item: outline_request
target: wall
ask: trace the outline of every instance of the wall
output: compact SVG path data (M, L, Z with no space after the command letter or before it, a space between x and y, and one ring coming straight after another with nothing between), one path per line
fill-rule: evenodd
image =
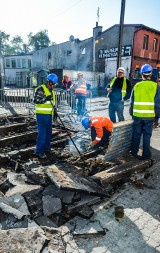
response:
M106 30L100 35L96 37L96 47L95 51L96 55L96 70L104 71L106 74L107 76L110 73L115 74L117 66L115 62L117 59L117 58L113 60L114 59L107 60L105 57L101 59L100 60L98 56L99 54L99 50L102 49L108 50L111 48L117 47L118 49L119 29L119 25L115 25ZM124 25L123 31L123 35L122 44L124 46L129 45L133 46L133 40L135 28L135 25ZM125 61L121 63L127 68L130 69L131 61L130 57L129 60L127 57L127 64L125 64Z
M107 76L109 80L113 78L115 75L116 77L117 67L117 58L107 58L105 62L105 75ZM126 72L125 71L125 75L128 79L129 77L131 62L131 55L129 58L129 56L127 57L122 57L121 66L123 66L124 67Z
M81 41L77 39L75 39L73 41L69 41L56 45L54 45L44 49L42 49L33 53L33 66L34 68L47 69L72 69L76 70L80 69L87 70L92 70L92 63L91 65L92 57L92 38ZM85 49L85 55L82 51L82 49Z
M156 67L156 66L159 61L160 64L160 55L159 51L160 45L160 32L159 34L156 32L145 29L143 29L135 32L134 41L133 53L132 64L132 73L138 64L140 67L144 64L148 63L152 65L152 67ZM144 34L149 36L148 50L143 49ZM158 45L157 52L154 52L153 49L153 43L154 39L157 39L158 41Z

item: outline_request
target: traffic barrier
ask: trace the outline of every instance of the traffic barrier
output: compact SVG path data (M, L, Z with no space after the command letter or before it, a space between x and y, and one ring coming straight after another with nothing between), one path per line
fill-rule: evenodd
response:
M13 89L7 88L3 89L0 89L0 108L4 108L6 110L10 110L14 114L21 113L21 114L25 113L29 114L33 114L35 110L34 101L33 103L35 90L32 88L15 88ZM75 114L76 112L76 98L74 92L70 91L65 91L61 89L55 89L56 100L56 104L55 107L58 108L58 111L65 114ZM86 107L87 112L91 112L91 104L92 92L88 91Z

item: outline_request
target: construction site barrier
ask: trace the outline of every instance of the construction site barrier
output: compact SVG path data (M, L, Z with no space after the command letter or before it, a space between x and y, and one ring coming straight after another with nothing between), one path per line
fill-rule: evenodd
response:
M21 113L22 114L24 113L33 114L35 110L34 109L34 101L33 103L35 90L32 88L9 89L4 88L6 89L0 89L0 108L4 109L11 112L13 114ZM67 90L69 91L65 91L61 89L55 89L56 100L56 104L55 107L61 112L67 114L71 114L76 113L76 106L77 100L76 102L76 97L73 91ZM91 111L91 104L92 92L88 91L86 106L87 113Z

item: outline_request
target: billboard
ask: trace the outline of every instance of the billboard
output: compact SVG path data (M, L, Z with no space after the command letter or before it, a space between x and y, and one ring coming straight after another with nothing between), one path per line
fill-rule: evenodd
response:
M99 59L108 58L112 58L117 57L118 53L118 47L112 47L114 48L106 49L99 49L98 53L98 57ZM132 50L132 46L130 45L125 45L127 46L122 46L122 50L121 54L122 58L124 56L131 56Z

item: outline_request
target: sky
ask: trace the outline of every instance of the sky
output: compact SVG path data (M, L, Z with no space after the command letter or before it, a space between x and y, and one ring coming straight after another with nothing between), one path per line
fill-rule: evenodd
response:
M98 25L103 27L102 32L115 24L119 24L121 7L121 0L12 0L1 0L0 25L0 30L10 35L10 40L13 36L20 35L23 39L25 43L29 42L27 37L30 32L34 34L44 29L48 30L48 34L51 41L58 44L69 40L70 35L83 40L93 36L93 27L95 27L98 20ZM160 31L160 0L125 0L125 11L124 24L143 24ZM99 7L99 15L96 13Z

